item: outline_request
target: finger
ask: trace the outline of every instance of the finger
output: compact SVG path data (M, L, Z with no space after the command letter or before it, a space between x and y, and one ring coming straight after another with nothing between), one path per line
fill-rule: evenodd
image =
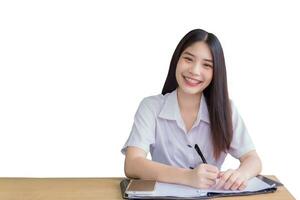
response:
M219 179L217 182L217 183L215 187L217 189L223 189L224 188L224 184L227 182L225 180Z
M225 171L221 177L220 178L216 187L218 189L220 189L224 187L224 185L227 181L231 175L234 171L230 169L226 171Z
M218 177L219 178L223 176L225 172L223 171L224 172L219 172Z
M207 164L205 164L205 169L210 172L217 173L219 173L219 169L215 166Z
M238 174L236 173L232 173L230 177L226 182L224 186L224 190L225 188L226 190L230 189L235 182L238 177Z
M230 189L232 190L236 190L240 187L243 182L243 179L239 178L237 178L233 184Z
M216 181L208 179L206 179L202 182L205 184L210 186L208 187L211 187L216 184Z
M199 187L202 189L207 189L211 187L209 184L203 184Z
M245 180L245 182L244 180L238 189L240 190L242 190L246 189L247 185L247 180Z
M203 177L201 178L199 178L199 187L202 188L209 188L216 183L215 182L215 181L208 179L207 179Z
M218 173L207 172L206 174L206 178L213 180L216 180L218 177Z

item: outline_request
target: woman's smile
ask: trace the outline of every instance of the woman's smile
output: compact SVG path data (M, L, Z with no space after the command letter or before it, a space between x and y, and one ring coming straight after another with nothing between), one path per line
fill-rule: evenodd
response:
M194 87L199 85L203 82L202 81L195 79L185 76L183 76L183 80L184 79L186 84L191 87Z

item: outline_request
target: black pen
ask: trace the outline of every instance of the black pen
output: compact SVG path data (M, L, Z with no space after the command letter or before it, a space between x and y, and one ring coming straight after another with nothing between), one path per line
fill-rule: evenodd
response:
M203 162L203 163L207 164L207 162L202 153L198 145L196 144L195 143L195 148L197 152L200 156Z

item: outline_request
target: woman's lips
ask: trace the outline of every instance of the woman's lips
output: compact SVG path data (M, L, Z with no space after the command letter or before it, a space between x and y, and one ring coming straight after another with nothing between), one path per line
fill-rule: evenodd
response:
M197 86L203 82L198 80L197 80L184 76L183 77L184 79L186 84L189 86L193 87Z

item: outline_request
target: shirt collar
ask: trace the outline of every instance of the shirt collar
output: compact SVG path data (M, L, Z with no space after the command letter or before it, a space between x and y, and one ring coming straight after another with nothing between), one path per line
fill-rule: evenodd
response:
M159 117L166 119L180 121L181 117L178 101L177 96L177 90L176 88L173 92L166 94L166 98L163 106L159 114ZM209 117L206 100L204 96L205 95L202 95L196 123L198 126L198 124L200 121L200 120L210 123Z

